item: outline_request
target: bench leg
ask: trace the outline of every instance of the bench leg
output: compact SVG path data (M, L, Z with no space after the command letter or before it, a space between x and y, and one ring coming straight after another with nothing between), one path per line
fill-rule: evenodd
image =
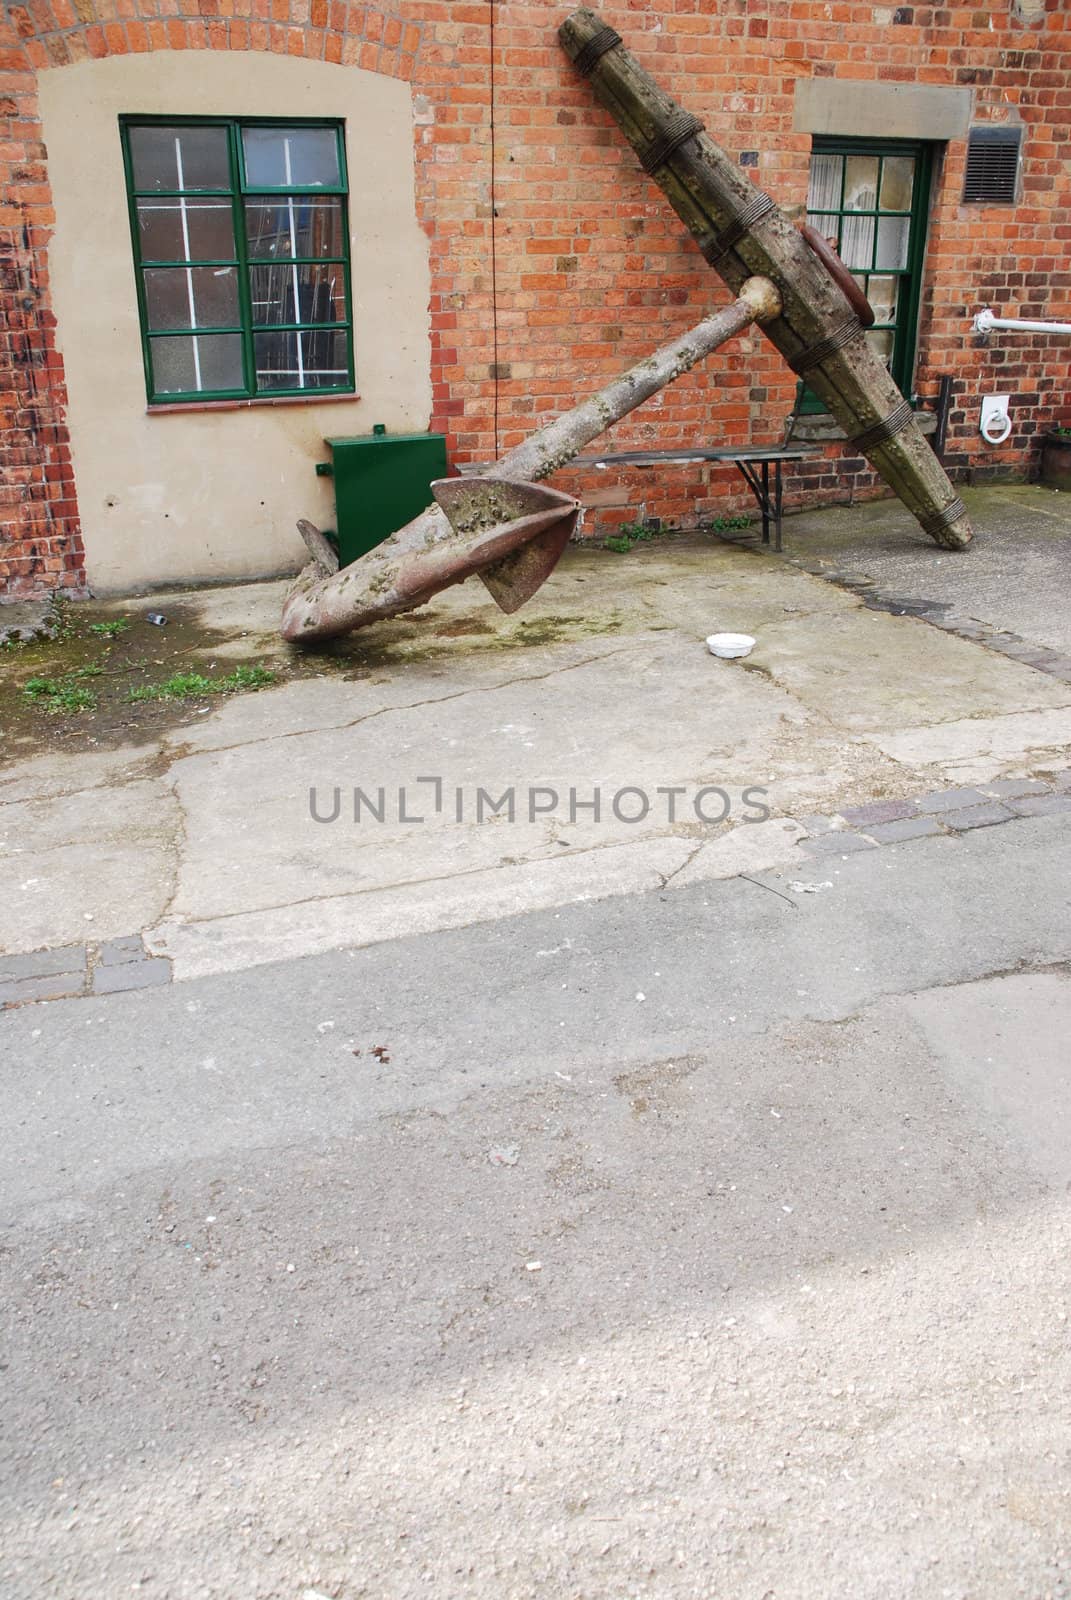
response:
M775 464L774 516L775 536L774 548L777 553L782 553L783 486L782 462L778 459Z
M751 490L761 515L762 525L762 543L767 546L770 542L770 529L774 511L774 507L770 496L769 461L761 461L761 473L756 470L756 464L737 460L734 463Z

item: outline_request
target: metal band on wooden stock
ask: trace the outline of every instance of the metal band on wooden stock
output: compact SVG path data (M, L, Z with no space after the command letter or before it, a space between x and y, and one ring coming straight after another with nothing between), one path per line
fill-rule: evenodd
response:
M913 409L905 397L900 400L887 417L860 434L853 437L849 441L853 447L865 455L872 449L888 441L905 428L912 419Z
M582 46L574 60L574 67L585 77L589 76L600 58L610 50L622 43L621 37L612 27L604 26L592 35L586 44Z
M723 229L707 236L699 241L702 252L709 264L716 267L719 263L755 226L776 209L775 203L767 193L759 191Z
M961 499L957 497L941 511L925 515L918 518L920 526L931 537L937 540L944 530L966 515L966 509Z
M803 376L844 348L863 332L862 326L853 314L838 324L832 333L811 347L790 358L789 363L798 376Z
M652 174L667 162L673 153L688 139L704 131L704 124L696 117L690 113L677 110L669 116L664 127L656 138L652 140L645 150L638 152L641 164L645 172Z

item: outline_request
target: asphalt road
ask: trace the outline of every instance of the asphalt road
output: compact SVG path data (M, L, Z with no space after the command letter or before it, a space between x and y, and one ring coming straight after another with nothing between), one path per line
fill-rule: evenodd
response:
M0 1017L4 1412L0 1584L5 1600L171 1597L559 1600L827 1600L1071 1597L1071 1048L1071 818L1052 816L815 863L809 894L774 874L605 901L139 992L23 1008Z

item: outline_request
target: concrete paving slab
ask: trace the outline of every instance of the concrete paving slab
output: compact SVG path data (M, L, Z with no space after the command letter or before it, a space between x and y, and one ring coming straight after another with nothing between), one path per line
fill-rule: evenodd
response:
M983 803L940 812L942 825L957 832L1005 823L1016 814L995 800Z
M86 948L82 945L56 947L18 954L6 953L0 955L0 981L10 981L23 978L34 978L77 971L85 972L87 957Z
M677 634L633 636L596 658L541 653L528 671L503 683L496 671L486 685L451 698L448 715L437 700L384 712L351 728L254 742L177 761L172 772L185 817L183 855L174 913L193 920L424 880L429 900L452 875L659 836L710 837L687 796L674 824L659 789L721 786L735 799L749 785L769 790L768 804L783 813L816 798L813 781L800 787L782 757L782 738L787 728L794 744L814 734L789 697L758 675L715 660L700 645ZM852 767L827 748L821 778L829 798L852 786ZM385 823L352 820L352 786L374 797L384 789ZM477 811L479 789L492 798L515 791L515 819ZM615 795L637 790L636 810L649 803L649 816L638 822L625 821L612 809ZM562 800L551 818L531 820L531 795L549 788ZM319 816L333 815L336 788L341 814L328 826L310 815L309 788L315 788ZM436 812L432 788L421 777L441 779L444 799ZM405 787L407 816L423 818L416 826L401 819L398 790ZM246 714L260 727L271 707ZM600 790L600 816L588 809L595 790ZM464 823L457 823L457 791L463 794Z
M1054 815L1071 810L1071 794L1051 794L1049 795L1028 795L1006 801L1009 809L1017 815L1024 816Z
M1001 715L1027 709L1071 706L1071 689L1024 666L935 629L917 618L897 617L859 607L839 614L801 617L767 627L749 660L813 711L819 712L851 730L870 735L892 725L942 723L968 717Z
M690 884L740 875L745 876L799 863L804 859L798 846L805 832L801 824L793 819L778 818L760 822L744 823L723 836L699 846L684 866L671 879L672 887L682 888Z
M934 792L918 796L914 802L916 810L928 814L938 814L960 810L968 806L985 803L987 795L980 791L969 787L959 787Z
M97 995L148 988L170 983L172 976L170 963L163 959L147 957L142 959L109 966L98 966L93 973L92 992Z
M122 936L159 919L171 898L179 813L174 798L161 780L143 780L0 806L0 902L4 907L2 939L8 951L32 951L47 946Z
M343 731L388 712L441 704L445 709L456 698L516 682L534 682L572 665L612 656L623 646L614 636L563 642L550 649L535 647L524 651L492 652L396 664L391 669L355 669L352 678L333 672L320 678L302 679L250 696L232 698L198 724L183 726L168 737L168 745L180 754L228 748L270 738L280 739L322 731Z
M844 807L839 814L849 827L863 827L873 824L888 823L916 816L917 802L907 801L882 801L858 807Z
M933 817L915 816L897 819L882 823L864 825L866 834L877 843L881 845L904 842L940 833L940 826Z
M49 632L54 620L54 612L49 598L22 601L6 601L0 605L0 647L10 643L27 642Z
M1067 766L1066 754L1071 748L1071 710L1059 708L1016 712L994 717L970 717L922 727L909 725L899 730L871 733L866 737L893 759L913 767L933 767L947 774L982 783L1012 764L1024 762L1039 766L1048 758L1053 768Z
M805 854L812 857L843 856L874 848L874 840L866 835L848 830L838 830L801 841L801 848Z
M72 753L45 749L33 756L0 765L0 806L19 801L56 798L86 790L137 781L160 767L161 761L158 749L129 747L89 750Z
M139 935L129 935L108 941L100 945L97 951L97 960L99 965L109 967L143 960L145 955L144 943Z
M690 840L662 837L457 874L437 884L403 883L361 893L302 900L270 908L182 922L166 920L145 934L150 951L172 959L175 979L181 981L335 949L364 947L397 939L400 935L451 929L531 911L661 887L686 865L696 846Z
M80 995L84 990L86 978L85 969L81 968L73 971L34 977L29 976L7 980L0 980L0 1007L14 1006L46 1000L50 1001Z
M949 604L970 615L1012 631L1032 642L1071 653L1071 613L1055 599L1071 589L1071 496L1037 486L1007 486L961 491L977 534L967 553L941 552L915 530L905 528L903 509L894 501L879 501L853 507L805 513L785 519L785 548L793 556L819 555L842 565L855 565L890 592Z

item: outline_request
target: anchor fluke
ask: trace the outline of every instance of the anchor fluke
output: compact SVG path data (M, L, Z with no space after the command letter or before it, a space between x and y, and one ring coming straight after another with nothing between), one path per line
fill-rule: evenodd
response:
M537 483L485 477L466 477L439 480L430 485L435 499L445 513L455 533L471 537L476 534L508 537L512 547L507 554L481 568L478 575L503 613L511 614L520 608L549 577L576 527L581 505L575 498Z

